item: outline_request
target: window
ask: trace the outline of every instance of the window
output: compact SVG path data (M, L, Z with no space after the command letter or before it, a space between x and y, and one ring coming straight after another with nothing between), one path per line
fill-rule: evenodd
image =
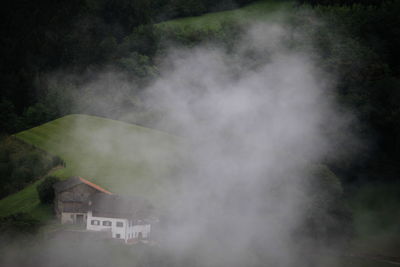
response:
M116 225L118 227L123 227L123 222L117 222Z
M104 226L111 226L112 224L112 222L110 221L103 221L102 224Z
M116 238L120 238L120 234L116 234Z
M91 225L100 225L100 221L98 220L91 220Z

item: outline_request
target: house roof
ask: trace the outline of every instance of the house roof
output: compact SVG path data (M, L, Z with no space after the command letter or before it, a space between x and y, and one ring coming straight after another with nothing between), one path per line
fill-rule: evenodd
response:
M152 214L154 208L146 199L139 197L124 197L117 195L109 195L101 194L97 193L92 196L89 203L89 210L92 210L93 216L100 217L117 218L136 219L145 220L149 218Z
M106 194L111 195L112 193L105 189L83 178L77 176L73 176L63 181L61 181L53 185L53 189L54 188L56 192L60 192L68 189L75 186L83 183L101 192Z

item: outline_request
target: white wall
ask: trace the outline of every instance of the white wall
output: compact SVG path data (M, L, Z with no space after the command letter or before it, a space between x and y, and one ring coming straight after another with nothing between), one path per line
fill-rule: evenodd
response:
M114 218L100 217L96 217L92 216L92 212L90 211L88 212L87 221L87 230L98 231L105 231L109 230L112 232L112 236L113 238L117 238L118 233L120 235L119 239L123 239L126 242L128 238L127 237L126 233L127 233L126 229L128 225L128 220L126 219ZM103 221L111 221L111 226L103 226ZM99 221L99 225L92 225L92 220L96 220ZM118 227L116 226L117 222L121 222L123 223L123 227Z
M135 225L128 227L127 232L128 239L138 238L140 232L141 234L142 232L142 237L145 239L149 238L151 228L150 224L145 224L141 225Z
M87 214L87 230L96 231L107 231L107 230L111 231L113 238L117 238L117 234L120 235L119 239L123 239L125 242L130 239L134 239L139 237L139 233L142 233L142 238L146 239L149 238L151 228L150 224L140 224L132 225L132 221L128 221L127 219L116 218L98 217L93 217L91 210ZM103 221L110 221L112 226L103 226ZM99 225L92 225L92 220L96 220L99 221ZM116 227L117 222L123 222L123 227Z

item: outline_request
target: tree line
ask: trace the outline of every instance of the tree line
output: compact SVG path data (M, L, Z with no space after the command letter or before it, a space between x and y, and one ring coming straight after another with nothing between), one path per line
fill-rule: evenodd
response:
M134 52L148 56L155 55L155 40L150 31L152 27L136 28L141 25L146 25L177 17L198 15L208 12L233 8L252 1L250 0L238 0L237 2L224 0L211 1L207 0L140 0L136 1L126 0L96 0L92 1L78 0L65 0L57 1L43 0L37 1L17 0L10 2L0 10L0 33L2 37L0 44L0 82L1 86L0 103L0 112L3 117L0 123L0 132L13 133L31 127L60 116L67 112L45 107L49 103L39 104L43 96L41 86L41 78L43 74L59 69L67 69L78 72L88 68L95 68L103 65ZM123 43L124 47L117 49Z
M46 175L53 167L65 165L64 161L57 156L50 155L50 154L27 144L12 137L0 137L0 199L10 194L17 192L33 182L42 176Z

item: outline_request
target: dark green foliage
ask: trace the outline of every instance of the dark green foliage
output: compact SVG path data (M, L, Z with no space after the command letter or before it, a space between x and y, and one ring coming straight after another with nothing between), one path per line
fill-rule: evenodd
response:
M55 195L53 187L53 185L59 181L59 178L54 176L48 176L36 187L40 201L44 204L52 204L54 200Z
M149 61L150 61L149 57L133 52L128 56L121 59L117 61L117 66L124 71L125 71L134 75L141 78L154 76L155 72L155 68L151 65Z
M22 189L27 185L33 182L41 176L45 175L51 168L64 164L63 160L56 156L51 155L32 146L24 143L12 137L3 137L0 141L0 198L4 197L15 192Z
M0 101L0 133L2 132L6 132L11 133L18 129L18 119L19 119L15 111L15 108L12 102L6 99Z
M7 235L13 236L15 239L15 235L31 235L36 234L39 229L41 225L39 221L35 219L27 213L17 213L6 217L0 218L0 233Z
M105 2L104 6L102 9L102 14L99 16L103 17L106 24L117 25L122 27L123 31L128 32L132 31L135 26L146 24L150 23L151 17L151 1L145 0L129 1L131 0L109 0Z
M344 192L340 181L336 175L326 166L322 165L312 166L310 170L310 176L308 181L308 186L309 190L308 195L310 202L307 209L303 227L301 229L302 233L309 238L326 248L332 244L341 245L352 237L352 220L351 213L344 200Z
M151 56L155 54L157 49L158 41L159 37L157 35L155 31L155 27L152 25L142 25L135 28L130 34L126 36L120 44L117 51L118 56L122 57L133 52L136 53Z
M122 61L132 61L132 54L150 58L156 53L158 41L153 31L152 23L183 16L199 15L206 12L232 8L236 6L232 1L222 0L215 1L205 0L140 0L136 1L126 0L113 0L91 1L78 0L66 1L40 1L36 3L24 0L16 0L4 5L0 12L0 32L2 39L0 46L0 82L2 86L0 96L0 133L12 134L31 127L36 126L72 112L68 93L58 95L55 102L54 96L48 97L49 92L45 82L40 80L49 72L67 69L73 73L81 73L86 70L100 69L107 65L116 63L120 66ZM142 77L146 75L154 75L153 71L146 67L142 69L135 63L124 64L122 68L126 70L126 65L134 66L134 74ZM252 0L243 0L238 5L250 2ZM53 104L61 102L67 103L62 105Z
M319 7L314 9L317 15L326 22L326 27L317 33L316 46L320 49L323 67L338 76L337 93L341 102L352 110L360 121L358 129L358 136L366 141L370 149L351 166L334 166L335 172L340 172L342 177L346 177L347 181L386 180L397 180L400 168L397 163L400 156L400 104L400 96L398 89L400 82L399 72L400 64L396 59L400 57L399 51L400 43L400 33L395 25L400 25L400 1L387 1L379 6L366 8L361 5L357 5L345 7L336 6L330 7Z
M37 103L29 107L28 108L24 113L24 117L27 127L33 127L44 122L51 120L52 117L49 108L45 105L41 103Z
M400 212L398 206L400 202L400 184L397 180L396 182L375 182L361 186L355 186L350 189L352 196L350 203L356 215L354 219L358 236L365 237L372 235L379 235L388 232L392 234L394 239L400 235L400 226L398 222L400 219Z
M172 2L177 14L180 14L180 16L194 16L202 14L206 11L206 8L202 0L173 0Z

